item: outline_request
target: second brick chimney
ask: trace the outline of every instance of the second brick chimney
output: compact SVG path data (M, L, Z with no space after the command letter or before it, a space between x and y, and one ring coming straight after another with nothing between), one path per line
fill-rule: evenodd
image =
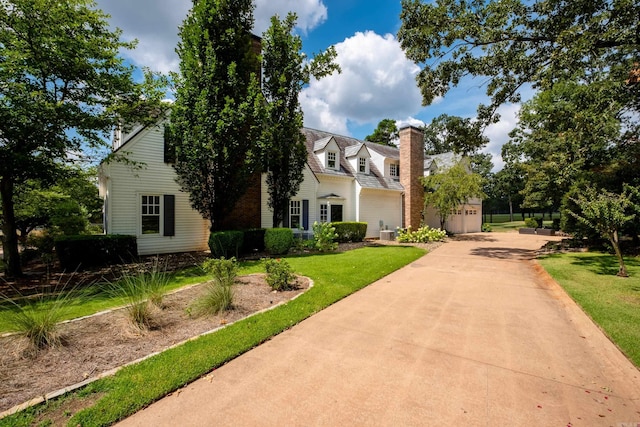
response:
M424 137L422 129L411 126L399 129L400 145L400 182L404 188L404 204L403 208L404 216L403 220L405 228L411 227L413 230L417 230L422 224L422 216L424 201L424 188L420 179L424 174Z

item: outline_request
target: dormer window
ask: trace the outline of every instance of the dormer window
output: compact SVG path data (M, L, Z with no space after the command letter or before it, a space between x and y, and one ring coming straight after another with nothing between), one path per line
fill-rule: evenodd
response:
M330 169L337 169L336 154L335 152L328 152L327 155L327 167Z
M362 157L359 157L358 160L358 172L361 173L366 173L367 171L367 159Z
M400 165L393 163L389 165L389 175L394 178L399 177L399 166Z

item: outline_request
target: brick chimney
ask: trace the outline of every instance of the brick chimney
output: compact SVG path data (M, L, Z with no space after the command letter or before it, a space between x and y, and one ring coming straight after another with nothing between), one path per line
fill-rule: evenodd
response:
M424 201L424 188L420 180L424 173L424 137L422 129L411 126L399 129L400 145L400 182L404 188L404 203L403 207L404 217L404 227L410 227L414 230L418 229L422 223L422 216Z

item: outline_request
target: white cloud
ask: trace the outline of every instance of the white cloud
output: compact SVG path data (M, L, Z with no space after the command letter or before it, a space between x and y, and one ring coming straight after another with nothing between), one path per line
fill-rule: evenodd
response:
M277 14L282 19L290 12L294 12L298 15L297 27L305 33L322 24L327 18L327 9L321 0L255 0L256 8L254 13L255 21L255 34L261 34L269 27L271 17Z
M492 154L492 161L494 165L493 171L497 171L502 169L504 165L501 155L502 146L509 140L508 134L514 129L518 121L518 114L520 110L520 104L507 104L499 107L498 112L501 118L499 122L490 125L486 128L484 134L491 140L482 151L483 152Z
M135 50L123 52L124 56L132 61L135 65L148 67L159 72L177 71L179 62L175 51L178 41L178 30L192 5L191 0L97 0L98 7L112 16L110 22L112 26L122 28L124 40L138 39L138 46ZM327 20L327 9L321 0L257 0L254 15L256 22L254 32L260 35L269 25L271 15L278 13L282 19L290 10L298 14L298 28L305 33Z
M411 126L421 128L425 126L425 122L419 119L412 117L408 117L408 118L400 120L396 120L396 126L399 130L400 129L407 126Z
M343 71L340 75L336 73L319 81L313 79L309 86L302 91L300 99L305 115L305 125L335 132L343 132L347 127L347 122L352 121L359 124L375 123L384 118L398 119L410 116L418 112L421 107L421 97L415 81L415 76L419 69L415 64L407 59L394 36L389 34L381 36L371 31L359 32L335 46L338 54L337 61Z

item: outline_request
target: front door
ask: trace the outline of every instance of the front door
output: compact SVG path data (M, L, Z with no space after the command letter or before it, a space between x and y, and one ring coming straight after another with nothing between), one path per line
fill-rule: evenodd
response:
M331 214L330 218L331 222L339 222L343 221L343 206L341 205L331 205Z

